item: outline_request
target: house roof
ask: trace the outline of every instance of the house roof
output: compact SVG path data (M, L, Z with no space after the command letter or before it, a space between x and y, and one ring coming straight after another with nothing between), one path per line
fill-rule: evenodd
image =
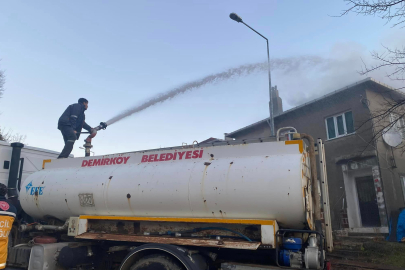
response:
M210 143L224 141L224 140L212 137L209 138L205 140L200 142L200 144Z
M25 145L23 148L25 151L25 149L30 150L52 154L58 155L61 153L55 151L46 149L34 147ZM3 141L0 141L0 145L11 147L11 144L7 142ZM72 154L68 157L75 157Z
M287 114L291 112L307 106L331 96L335 95L358 85L369 82L373 82L379 85L401 94L402 95L404 95L404 93L390 86L380 82L370 77L367 78L354 83L338 89L329 93L318 98L300 105L274 116L274 118ZM266 118L257 122L229 133L225 133L226 138L227 137L231 137L235 134L251 128L266 122L270 120L270 116Z

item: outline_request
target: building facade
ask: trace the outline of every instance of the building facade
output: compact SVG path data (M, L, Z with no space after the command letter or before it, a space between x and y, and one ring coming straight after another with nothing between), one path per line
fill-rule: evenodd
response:
M299 133L307 133L316 139L321 138L325 145L330 202L333 230L345 229L352 232L367 233L388 233L388 220L391 212L405 206L405 169L404 142L396 147L389 146L383 139L382 134L388 129L382 129L388 126L392 130L405 131L405 123L402 119L403 114L391 112L388 108L399 100L405 99L404 94L372 79L369 78L335 91L320 98L276 115L274 121L276 130L282 127L295 127ZM262 138L270 136L269 118L229 133L225 133L225 139L237 139ZM396 106L396 110L402 109Z

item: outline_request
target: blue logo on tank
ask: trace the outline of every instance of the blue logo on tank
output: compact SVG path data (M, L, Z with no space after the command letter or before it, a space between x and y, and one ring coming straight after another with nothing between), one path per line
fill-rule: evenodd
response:
M26 192L28 193L29 190L32 186L32 180L26 187Z
M35 195L37 193L39 195L43 195L43 189L46 187L33 187L32 182L32 180L26 187L26 193L30 192L30 195Z

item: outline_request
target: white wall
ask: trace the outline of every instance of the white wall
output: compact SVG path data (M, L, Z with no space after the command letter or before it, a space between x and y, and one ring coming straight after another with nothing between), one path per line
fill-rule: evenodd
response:
M31 147L23 147L21 153L21 158L24 158L23 174L22 179L23 181L27 177L32 173L42 169L43 159L56 159L60 153L49 150ZM9 144L4 142L0 142L0 183L8 185L9 169L3 169L4 161L11 161L12 148ZM20 188L23 189L23 187Z

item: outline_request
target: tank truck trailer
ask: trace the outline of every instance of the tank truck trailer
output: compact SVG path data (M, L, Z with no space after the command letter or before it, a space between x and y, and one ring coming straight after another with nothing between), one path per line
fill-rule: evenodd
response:
M43 169L30 175L22 183L18 183L18 166L11 165L17 172L10 171L9 188L20 211L9 237L8 267L12 269L45 270L77 269L136 270L156 270L163 269L184 270L227 269L278 269L282 268L329 269L330 265L325 261L325 252L333 249L323 143L319 140L315 143L310 136L293 132L291 140L280 140L280 129L275 137L239 141L235 140L99 156L89 156L78 158L44 160ZM19 162L19 153L24 145L18 144L13 150L11 163ZM320 221L320 191L325 220L323 225ZM18 200L14 191L19 185ZM87 147L91 147L91 140L86 139ZM320 173L317 178L317 165Z

